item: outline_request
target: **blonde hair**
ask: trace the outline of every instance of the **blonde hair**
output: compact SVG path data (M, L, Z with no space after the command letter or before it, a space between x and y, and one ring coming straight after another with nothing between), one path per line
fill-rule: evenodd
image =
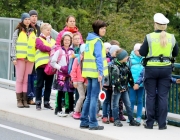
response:
M164 47L167 45L167 38L165 30L167 29L167 25L166 24L164 25L156 23L155 24L154 26L155 30L162 30L162 32L160 34L160 44L163 48Z
M42 23L40 27L41 32L45 29L52 29L52 26L48 23Z
M116 45L120 46L120 43L116 40L111 40L109 43L112 45Z

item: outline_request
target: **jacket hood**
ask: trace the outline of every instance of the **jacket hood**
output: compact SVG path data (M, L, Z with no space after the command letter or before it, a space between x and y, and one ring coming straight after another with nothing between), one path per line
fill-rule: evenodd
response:
M96 38L100 38L97 34L93 33L88 33L88 35L86 39L86 40L90 41L88 40L92 40Z
M144 58L141 56L137 56L134 52L133 50L130 55L130 58L140 59Z

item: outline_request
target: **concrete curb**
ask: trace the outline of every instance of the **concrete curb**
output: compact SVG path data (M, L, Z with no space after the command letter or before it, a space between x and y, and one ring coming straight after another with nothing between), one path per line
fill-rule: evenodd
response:
M97 134L91 133L95 131L93 131L71 128L67 126L59 125L61 124L56 124L53 122L48 122L42 119L42 120L30 117L23 115L25 116L18 114L6 111L1 109L0 112L0 118L5 119L9 121L18 123L19 124L23 124L23 125L38 129L46 131L63 136L79 140L116 140L114 139L109 137L109 139L107 136L105 137Z

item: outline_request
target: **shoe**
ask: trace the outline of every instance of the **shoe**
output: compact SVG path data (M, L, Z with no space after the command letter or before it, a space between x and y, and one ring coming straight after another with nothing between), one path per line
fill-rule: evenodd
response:
M109 122L114 123L114 119L115 118L111 117L109 118Z
M133 120L130 121L129 126L140 126L141 124L133 119Z
M120 120L121 121L126 121L126 118L122 115L119 116Z
M153 126L157 126L158 124L157 120L156 122L155 120Z
M141 117L137 117L136 121L139 123L141 123Z
M121 127L124 125L118 120L117 120L114 122L114 126Z
M27 103L31 105L36 105L36 103L32 100L28 100L28 102Z
M54 114L57 115L58 111L58 108L55 108L55 110Z
M127 123L130 123L130 121L131 120L127 119Z
M40 111L41 109L41 103L37 103L36 105L36 109Z
M89 126L80 126L81 129L89 129Z
M80 119L81 115L81 113L79 112L74 112L72 116L74 119Z
M92 127L88 129L90 130L103 130L104 128L104 126L96 126L98 127Z
M148 127L145 123L144 128L147 129L153 129L153 127Z
M23 93L23 98L22 102L25 108L29 108L30 107L27 103L27 93Z
M103 117L102 122L106 124L109 124L108 118L107 117Z
M167 126L163 126L165 127L159 128L159 130L163 130L167 129Z
M44 108L47 109L54 110L53 107L51 107L49 103L45 103L47 104L44 104Z
M70 117L74 117L73 116L74 111L70 111L69 114Z
M144 120L143 123L144 127L146 124L146 120Z
M17 107L20 108L24 108L24 106L22 102L22 97L23 97L22 93L16 93L17 103Z
M97 116L98 117L100 117L101 119L102 115L98 113Z
M56 114L60 117L67 117L69 115L67 114L62 111L60 112L59 112Z

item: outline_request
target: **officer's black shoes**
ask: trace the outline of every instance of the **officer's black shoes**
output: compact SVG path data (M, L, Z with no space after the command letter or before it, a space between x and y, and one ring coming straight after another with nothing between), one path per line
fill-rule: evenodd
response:
M89 129L89 125L85 126L80 126L81 129Z
M99 126L95 127L89 128L89 130L103 130L104 128L104 126Z
M153 127L149 127L145 124L144 123L144 128L147 129L153 129Z
M129 126L140 126L141 124L133 119L133 120L130 121Z
M114 122L114 126L121 127L124 125L118 120L117 120Z
M165 127L159 128L159 130L163 130L167 129L167 126L163 126Z

